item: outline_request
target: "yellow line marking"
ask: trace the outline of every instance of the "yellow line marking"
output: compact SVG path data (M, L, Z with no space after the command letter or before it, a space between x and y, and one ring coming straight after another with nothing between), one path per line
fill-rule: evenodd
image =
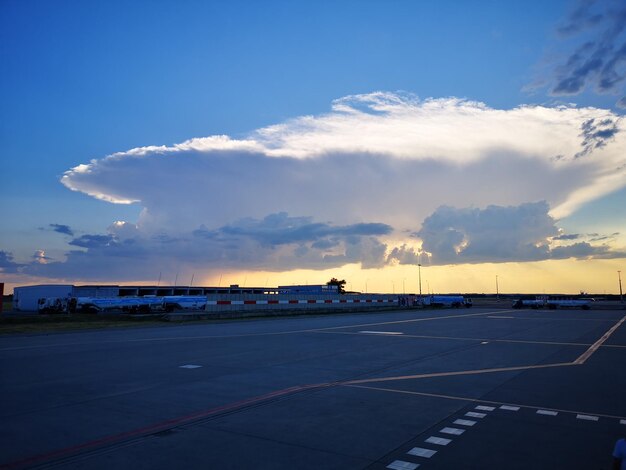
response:
M574 364L584 364L597 350L614 332L618 328L626 321L626 315L612 327L586 351L574 361Z
M361 324L340 326L314 329L309 330L312 331L325 331L348 328L369 326L388 325L394 324L418 322L434 320L440 320L454 318L458 318L482 316L492 315L498 312L513 312L513 310L500 310L496 312L492 311L483 313L471 314L462 314L441 316L418 318L403 320L384 322Z
M541 407L516 403L512 403L466 397L411 391L385 388L360 385L346 384L342 386L380 391L388 392L423 396L455 400L480 403L486 403L496 405L500 405L517 406L521 408L532 409L540 409L560 412L565 413L590 415L607 418L622 419L626 418L622 416L603 414L594 412L578 411L554 408L546 407Z
M592 343L582 343L560 342L543 341L523 340L501 339L466 337L453 337L445 336L423 335L418 335L404 334L402 335L395 335L395 337L402 338L436 339L483 342L484 341L494 342L511 343L536 344L570 346L590 346ZM357 335L364 334L359 332L326 331L314 331L319 333L332 334ZM626 348L626 346L616 345L603 345L603 347L611 347Z
M412 379L418 379L440 377L458 376L465 375L472 375L501 372L547 368L555 367L570 366L575 364L570 362L571 363L558 363L538 365L517 366L496 368L471 370L448 372L443 372L390 377L363 379L342 382L342 384L356 384L380 382L394 381Z
M575 318L553 317L538 316L536 317L528 317L514 316L513 318L520 320L542 320L565 321L584 321L591 322L589 321L598 322L611 322L615 320L614 318L609 319L599 318Z
M626 321L626 316L625 316L606 332L601 338L588 348L589 349L573 362L538 365L519 366L459 371L432 373L378 378L362 379L343 382L343 384L355 384L370 383L427 378L456 376L467 375L524 370L528 370L544 368L569 366L576 365L582 365L605 342L618 327Z

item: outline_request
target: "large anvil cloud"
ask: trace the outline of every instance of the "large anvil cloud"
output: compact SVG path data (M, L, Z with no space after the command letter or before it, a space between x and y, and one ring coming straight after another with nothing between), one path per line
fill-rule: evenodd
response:
M481 103L453 98L421 100L412 95L380 92L343 98L334 102L330 112L317 116L304 116L251 132L241 140L223 136L200 137L176 145L143 147L96 159L67 171L61 181L67 187L110 202L140 204L143 209L138 221L111 224L107 234L85 234L72 240L67 262L39 264L36 269L89 271L96 260L136 259L132 267L117 271L138 278L148 269L154 270L155 260L173 267L181 263L242 269L282 270L300 268L326 268L351 263L375 268L392 263L413 263L418 258L415 241L431 254L433 263L525 261L563 257L613 257L609 247L593 247L580 240L570 248L554 223L588 202L626 186L626 136L623 119L610 111L593 108L522 106L507 110L493 109ZM502 250L489 255L495 239L512 235L506 223L510 217L527 213L531 207L547 229L517 230L515 241L497 245ZM479 214L502 231L487 232L477 229L469 208L489 208ZM433 229L433 220L441 220L446 213L451 226L439 232Z

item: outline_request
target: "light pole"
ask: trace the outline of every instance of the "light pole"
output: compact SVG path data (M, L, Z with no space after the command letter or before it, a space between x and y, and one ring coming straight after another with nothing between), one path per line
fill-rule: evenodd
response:
M618 273L619 288L620 294L620 302L623 303L623 296L621 278L621 271L619 270L617 271Z
M495 276L496 284L496 300L499 301L499 292L498 279L498 275Z
M421 265L422 264L418 263L418 269L419 285L419 289L420 303L422 299L422 292L421 273Z

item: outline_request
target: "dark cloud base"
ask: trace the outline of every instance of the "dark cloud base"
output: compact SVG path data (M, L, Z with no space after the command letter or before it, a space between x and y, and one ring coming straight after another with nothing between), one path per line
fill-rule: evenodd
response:
M626 253L612 250L606 245L597 246L584 241L568 245L555 245L554 241L562 242L579 239L579 234L562 234L556 225L556 221L549 215L549 205L545 202L523 204L515 207L489 206L485 209L471 208L458 209L445 206L441 207L425 220L420 231L416 232L415 236L422 240L422 249L430 255L432 264L451 264L497 262L525 262L573 258L580 259L625 257Z
M492 205L482 209L441 206L423 221L421 229L411 234L418 245L421 240L421 251L410 245L391 246L380 238L392 235L393 227L380 223L362 223L340 226L315 221L310 217L292 217L284 212L270 214L262 219L245 218L213 230L202 227L182 235L170 236L166 233L147 235L136 226L128 223L114 223L105 234L86 234L72 239L68 244L82 249L68 251L65 262L46 259L40 249L34 261L24 264L15 263L10 253L0 250L0 269L5 273L18 273L41 277L109 281L154 279L162 272L221 272L225 270L258 270L279 272L297 269L322 270L359 262L363 268L380 268L394 264L437 265L517 262L569 259L601 259L626 257L626 252L613 250L606 244L596 245L594 241L604 241L617 234L604 236L562 233L551 216L546 201L506 207Z

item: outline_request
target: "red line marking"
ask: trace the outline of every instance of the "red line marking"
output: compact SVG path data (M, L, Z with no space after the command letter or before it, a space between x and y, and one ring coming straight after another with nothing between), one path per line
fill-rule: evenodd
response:
M38 455L0 465L0 469L17 469L48 462L52 460L68 457L81 451L90 450L109 444L114 444L121 441L148 435L185 424L217 414L234 410L250 405L263 402L270 399L287 395L310 389L326 387L334 384L310 384L312 385L297 386L275 391L270 393L220 406L181 417L167 420L140 428L108 436L43 454Z
M230 305L231 303L231 301L227 300L218 300L217 303L217 305Z

